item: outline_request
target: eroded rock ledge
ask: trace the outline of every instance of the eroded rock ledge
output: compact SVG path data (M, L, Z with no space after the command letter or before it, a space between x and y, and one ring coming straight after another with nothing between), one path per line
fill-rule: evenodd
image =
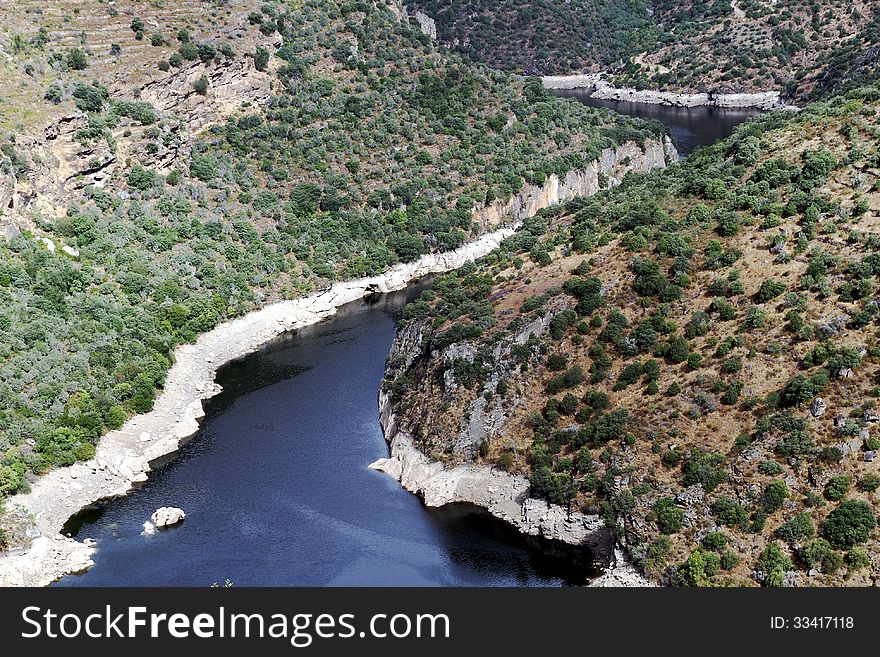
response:
M638 90L631 88L616 88L604 78L602 73L563 76L546 76L542 78L543 86L548 89L559 90L585 89L591 91L591 96L598 99L635 102L683 107L709 106L723 108L751 108L765 110L794 109L784 102L779 91L770 91L754 93L716 93L712 92L692 93L681 93L653 90Z
M433 462L415 447L412 437L398 427L388 392L383 390L379 396L380 423L390 447L390 456L376 461L369 467L390 475L400 482L403 488L418 495L428 507L438 507L450 503L470 503L485 509L494 516L507 522L526 534L588 547L598 559L607 564L613 557L614 539L599 516L572 512L562 507L529 497L529 482L525 477L514 475L485 465L469 464L448 468L438 462Z

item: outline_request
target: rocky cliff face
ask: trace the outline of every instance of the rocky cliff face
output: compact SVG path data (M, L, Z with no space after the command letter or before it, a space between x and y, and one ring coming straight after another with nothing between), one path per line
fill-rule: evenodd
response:
M414 17L420 28L423 33L433 40L437 40L437 28L434 19L420 11L416 11Z
M436 24L433 18L418 10L413 13L413 17L420 30L427 36L433 40L437 40L437 31ZM410 16L407 8L403 0L391 0L389 5L392 11L400 22L407 22Z
M623 144L614 149L604 149L599 158L583 169L570 171L563 177L552 174L543 185L527 185L517 194L507 199L499 199L488 205L475 206L473 210L474 219L484 230L510 221L519 222L545 208L581 196L589 196L601 190L603 182L608 186L617 186L627 172L644 172L678 160L678 153L670 140L666 138L662 141L649 141L642 148L632 143Z
M158 123L161 137L155 141L156 152L145 152L140 138L145 127L125 119L104 138L86 138L82 135L90 127L87 113L75 111L42 128L33 128L16 136L14 148L20 159L20 171L0 177L0 237L13 238L22 228L37 230L36 218L53 220L63 216L76 193L92 186L100 190L118 174L127 160L132 159L163 175L177 168L186 169L194 135L227 117L244 105L259 107L269 100L272 92L272 72L279 63L273 59L265 72L256 70L252 57L241 57L211 64L191 63L165 74L157 72L141 88L115 84L114 98L125 99L133 97L150 104L163 120ZM280 37L263 37L259 44L273 51L281 44ZM203 94L196 93L195 82L203 76L208 79L208 90Z
M451 503L470 503L486 509L494 516L507 522L526 534L588 547L600 562L609 563L613 553L614 539L598 515L576 512L529 497L529 483L526 478L481 465L460 465L454 468L445 468L440 462L433 462L415 447L412 437L398 428L388 391L382 391L379 397L380 421L390 448L390 457L375 461L370 467L394 477L405 489L418 495L428 507L436 507Z
M140 99L151 103L159 112L182 119L190 133L196 133L225 118L246 104L261 106L270 98L272 79L271 68L264 72L256 70L253 58L247 57L229 60L208 66L198 63L186 66L164 77L156 79L143 86L140 91ZM197 93L194 87L196 81L204 75L209 81L208 90L204 95ZM281 45L280 36L276 41L266 40L263 46L272 51Z
M546 76L541 79L545 88L553 90L590 89L592 96L598 99L635 102L683 107L710 106L724 108L754 108L764 110L770 110L789 107L782 101L780 91L771 91L752 93L732 93L722 94L709 92L693 93L683 93L615 87L605 80L602 74L587 74L564 76Z

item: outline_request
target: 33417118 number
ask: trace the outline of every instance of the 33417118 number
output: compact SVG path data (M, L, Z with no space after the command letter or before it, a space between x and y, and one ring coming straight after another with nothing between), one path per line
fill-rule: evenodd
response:
M779 616L771 617L771 628L776 629L854 629L854 618L850 616L796 616L789 618Z

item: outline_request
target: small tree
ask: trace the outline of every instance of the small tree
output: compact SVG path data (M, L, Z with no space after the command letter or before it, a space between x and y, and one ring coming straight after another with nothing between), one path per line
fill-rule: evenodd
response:
M844 498L851 487L852 481L851 477L848 475L839 475L831 478L826 486L825 491L826 496L831 500L838 501Z
M821 532L833 546L843 549L849 549L856 545L867 541L871 532L877 525L877 521L871 506L867 502L852 499L843 502L830 513L821 526Z
M270 56L268 50L258 45L254 54L254 64L257 71L267 71Z
M666 497L658 501L654 506L654 511L658 527L661 533L668 535L676 533L681 530L683 518L683 510L676 506L674 498L670 497Z
M75 70L83 70L88 67L88 57L84 50L77 48L72 48L67 53L66 61L68 68Z
M201 95L206 95L209 86L209 82L206 76L201 76L194 84L194 88L197 93Z
M127 179L128 185L133 188L144 191L152 187L155 182L156 177L152 171L148 170L138 164L130 172Z

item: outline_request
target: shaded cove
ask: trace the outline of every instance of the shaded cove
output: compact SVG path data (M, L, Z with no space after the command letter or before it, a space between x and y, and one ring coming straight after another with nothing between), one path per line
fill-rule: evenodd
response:
M149 481L128 495L80 513L69 522L65 532L79 539L92 538L98 543L94 566L84 574L65 577L56 586L205 586L228 579L238 586L432 585L451 586L544 586L584 584L597 574L587 550L525 536L476 507L457 504L430 510L392 479L367 467L388 452L377 418L377 395L394 333L394 318L404 303L425 289L422 283L404 291L348 304L333 318L277 339L258 352L220 369L216 378L225 390L206 405L206 419L196 437L150 475ZM180 506L188 515L182 524L150 536L141 535L144 521L160 506Z
M592 97L589 89L551 90L554 96L573 98L588 106L609 109L617 113L644 119L659 121L669 128L672 140L680 155L684 156L699 148L710 145L729 136L739 124L761 113L758 109L721 108L710 106L682 107L636 102L599 99Z

